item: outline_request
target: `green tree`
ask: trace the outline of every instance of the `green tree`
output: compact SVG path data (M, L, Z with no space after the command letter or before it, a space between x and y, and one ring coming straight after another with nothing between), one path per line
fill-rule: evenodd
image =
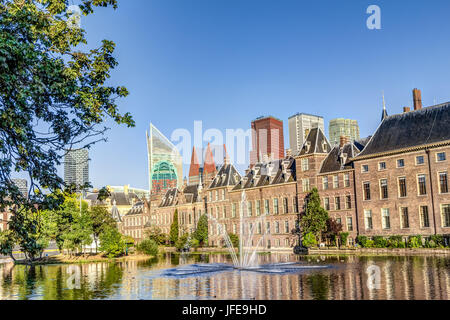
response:
M6 230L4 231L0 231L0 254L7 256L9 256L14 260L12 261L16 261L15 257L13 255L13 251L16 244L16 241L14 233L10 230Z
M343 246L347 246L347 245L349 234L348 232L341 232L340 235L341 243Z
M76 147L88 148L97 142L105 140L104 135L108 129L103 124L110 120L133 128L135 122L127 112L123 116L118 110L117 99L128 96L126 87L106 85L111 72L118 64L114 57L115 43L104 39L99 47L82 51L87 47L86 32L68 22L68 0L0 0L0 153L2 157L0 164L0 210L10 206L13 213L10 229L14 232L22 249L31 260L40 250L39 237L35 237L39 222L35 214L39 211L55 209L64 202L63 194L57 192L67 187L56 171L66 152ZM92 14L95 7L117 7L117 0L80 0L80 7L84 15ZM27 196L22 194L12 180L11 173L26 173L30 182Z
M145 236L147 239L155 241L158 245L165 245L168 241L168 235L163 233L159 227L154 226L149 229L145 231Z
M205 244L208 244L208 219L207 215L202 215L198 221L196 230L194 234L194 239L198 240L200 246L205 246Z
M124 254L126 248L126 244L124 238L116 228L111 227L105 229L100 235L100 249L107 257L112 258L120 256Z
M313 189L306 199L306 203L305 212L302 216L300 220L301 233L304 238L306 234L311 233L316 237L316 240L321 239L321 234L327 230L327 221L329 218L328 213L325 209L321 207L321 203L319 193L317 188L313 188Z
M148 255L156 256L158 253L158 245L154 240L148 239L146 239L139 243L136 248L138 252Z
M229 237L232 244L234 248L239 248L239 236L233 233L229 234Z
M98 250L98 239L103 230L106 228L114 227L116 225L116 221L112 217L111 213L110 213L105 206L92 206L89 213L92 225L92 231L94 239L96 250L96 254Z
M315 235L311 232L305 235L302 242L304 247L306 248L310 248L317 245L317 240Z
M179 232L178 215L178 210L176 209L174 213L173 220L170 230L169 239L171 243L172 244L176 244L178 240L179 236Z

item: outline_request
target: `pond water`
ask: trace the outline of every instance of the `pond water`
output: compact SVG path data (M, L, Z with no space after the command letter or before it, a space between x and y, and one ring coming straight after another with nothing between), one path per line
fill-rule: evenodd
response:
M412 300L417 299L450 300L450 256L425 257L421 256L372 256L297 256L290 254L277 254L273 253L258 256L260 264L274 264L307 266L286 272L259 272L226 268L200 273L181 275L168 275L167 270L172 268L189 269L191 264L231 264L231 257L227 255L215 254L194 255L184 254L167 254L144 261L130 261L111 263L97 263L77 265L59 265L39 266L32 268L24 266L0 265L0 299L88 300L95 299L184 299L188 300L203 299L309 300L318 299L343 300L366 300L389 299Z

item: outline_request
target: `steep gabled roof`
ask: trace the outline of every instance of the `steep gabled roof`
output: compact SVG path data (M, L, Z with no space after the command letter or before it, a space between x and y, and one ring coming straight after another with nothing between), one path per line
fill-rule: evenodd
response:
M200 172L200 164L197 155L195 147L193 147L190 166L189 177L192 177L199 176Z
M309 133L301 150L297 155L298 156L313 154L325 154L331 152L331 146L322 130L319 128L313 128Z
M218 172L211 183L209 187L210 189L215 188L221 187L234 186L238 183L241 178L241 176L234 166L231 164L224 163L220 168Z
M185 198L185 203L194 203L198 201L199 189L199 185L192 185L185 187L183 191L183 194Z
M137 203L127 212L126 216L129 216L143 214L145 210L145 203L142 201L141 201Z
M216 166L214 161L213 154L211 148L210 143L208 143L207 148L205 155L204 166L203 172L206 177L207 174L214 173L216 170Z
M161 202L160 207L168 207L176 205L178 202L178 189L176 188L171 188L173 189L169 189L163 197Z
M450 102L418 110L386 117L373 136L358 157L373 155L380 153L441 142L450 140Z
M247 173L237 184L232 190L239 190L257 187L261 187L271 185L277 185L296 181L295 159L291 157L281 160L277 160L266 163L258 163L250 170Z
M335 146L324 160L321 167L320 173L325 173L338 171L340 170L351 169L352 167L350 159L355 157L361 151L352 143L348 143L341 148L340 146Z

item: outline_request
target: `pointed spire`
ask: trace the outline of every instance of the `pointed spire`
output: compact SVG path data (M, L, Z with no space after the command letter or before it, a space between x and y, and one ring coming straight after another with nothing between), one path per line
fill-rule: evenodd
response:
M223 145L224 149L224 165L226 165L230 164L230 158L227 152L226 146L225 144Z
M382 121L386 118L388 117L388 112L387 114L385 99L384 92L383 90L382 96L383 104L383 108L381 120Z
M211 149L210 143L208 143L207 149L205 154L204 167L203 173L205 177L208 174L213 173L216 171L216 167L214 162L213 155Z
M192 153L190 166L189 177L195 177L200 175L200 164L197 155L196 150L194 145Z

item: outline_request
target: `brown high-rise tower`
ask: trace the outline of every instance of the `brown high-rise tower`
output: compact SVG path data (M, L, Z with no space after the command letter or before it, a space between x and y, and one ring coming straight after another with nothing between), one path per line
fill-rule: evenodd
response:
M259 162L265 161L263 159L271 160L284 159L284 145L283 122L280 120L271 116L267 117L261 117L253 121L251 125L252 131L252 150L250 154L250 162L251 166Z

